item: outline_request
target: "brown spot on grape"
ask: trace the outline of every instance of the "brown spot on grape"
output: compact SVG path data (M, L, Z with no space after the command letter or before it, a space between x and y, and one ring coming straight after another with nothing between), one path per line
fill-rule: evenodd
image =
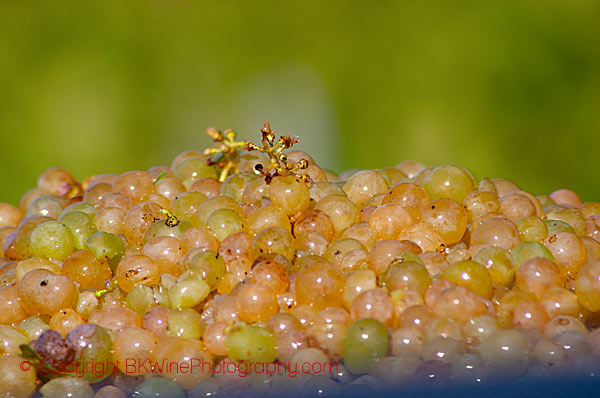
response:
M558 239L556 234L552 235L549 239L549 242L552 243L556 242L557 240Z

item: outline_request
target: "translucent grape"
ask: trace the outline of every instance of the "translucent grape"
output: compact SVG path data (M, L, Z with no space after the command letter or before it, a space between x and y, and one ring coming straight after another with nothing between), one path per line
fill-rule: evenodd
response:
M148 286L153 286L158 285L160 281L160 277L158 265L149 257L142 255L136 255L125 258L121 261L118 266L115 273L115 277L121 289L127 292L131 291L134 286L139 283Z
M365 203L371 198L376 195L381 194L386 192L388 188L386 181L380 174L373 170L366 170L355 173L351 176L346 183L343 188L349 199L353 201L357 205Z
M112 342L108 332L99 326L88 324L84 324L73 329L66 337L66 342L75 350L75 363L81 371L80 375L82 379L92 383L100 381L110 376L110 372L95 372L93 367L84 365L87 363L91 363L92 359L95 363L102 362L106 363L112 361Z
M53 219L58 219L63 209L65 203L64 199L56 195L45 195L38 198L29 205L26 215L27 217L34 216L44 216L49 217Z
M132 395L132 398L185 398L186 396L185 390L176 382L162 377L153 377L138 385Z
M37 269L29 272L19 281L18 290L21 304L26 311L31 314L35 314L39 313L51 315L60 309L72 307L76 300L77 291L75 285L69 277L62 275L57 275L42 269Z
M75 247L75 240L69 228L60 222L54 221L49 221L38 226L34 229L31 235L31 247L33 254L39 257L44 257L59 260L64 260L72 253Z
M339 270L329 263L325 261L316 261L299 272L295 282L295 289L297 300L299 305L307 305L313 307L316 311L329 306L339 306L342 302L344 283L343 276Z
M147 361L149 362L150 357L158 341L156 337L149 331L136 327L122 330L116 337L113 348L114 352L113 357L120 371L130 375L138 375L145 374L151 371L142 366L127 367L127 364L133 362L137 365L141 365Z
M343 354L345 366L352 372L356 374L370 372L374 367L377 360L389 354L389 339L388 332L385 326L379 322L373 319L362 319L352 323L348 329L343 342Z
M202 279L193 273L183 274L168 290L169 301L172 308L188 308L196 306L206 298L210 292L209 285Z
M519 269L522 263L532 258L537 257L545 258L551 261L555 260L552 254L546 247L537 242L522 242L514 248L511 252L514 262L516 269Z
M229 209L220 209L213 212L209 217L207 221L207 228L221 241L232 234L244 231L244 218L234 211Z
M100 231L89 237L85 244L85 249L90 251L97 258L105 258L111 267L111 270L115 271L123 256L125 248L123 241L116 235L109 233Z
M167 316L167 336L178 337L186 339L199 339L202 333L200 326L200 314L194 310L189 308L184 309L170 309Z
M251 325L247 325L243 323L239 323L227 329L225 340L226 351L228 356L232 359L238 361L244 361L268 363L274 361L276 357L275 340L271 334L262 327Z
M488 299L492 297L493 289L491 276L486 267L474 261L467 260L452 264L441 274L441 278L449 281L457 285L465 287L471 290L480 296Z

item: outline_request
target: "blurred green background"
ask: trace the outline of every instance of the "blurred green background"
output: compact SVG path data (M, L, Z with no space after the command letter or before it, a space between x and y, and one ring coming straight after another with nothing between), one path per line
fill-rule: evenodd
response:
M256 138L265 118L277 132L301 135L301 148L311 153L322 166L337 170L391 166L409 158L433 165L452 163L467 166L479 176L506 177L538 195L564 186L578 191L584 200L600 199L598 153L600 134L600 2L588 0L492 1L382 1L364 2L332 1L120 1L0 2L0 201L16 203L21 194L35 185L38 174L52 166L66 167L79 176L144 168L169 162L180 151L205 148L210 141L204 134L205 127L235 128L243 138Z

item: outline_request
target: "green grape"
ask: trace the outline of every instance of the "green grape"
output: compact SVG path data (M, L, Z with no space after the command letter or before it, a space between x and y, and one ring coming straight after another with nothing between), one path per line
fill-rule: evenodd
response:
M245 226L244 219L235 211L228 209L220 209L215 211L208 217L207 224L207 228L221 241L222 241L231 234L244 231Z
M32 204L28 207L26 215L27 217L34 216L44 216L52 218L56 220L63 210L64 203L65 203L64 199L58 196L54 195L44 195L35 200Z
M199 276L206 281L211 290L215 290L226 273L226 266L224 260L218 253L211 251L204 251L197 254L191 259L189 267Z
M575 234L575 231L570 225L563 221L557 220L545 220L544 222L547 228L547 236L550 236L559 232L564 232L562 231L570 232L574 234Z
M76 211L67 214L61 217L60 221L70 229L75 241L75 247L79 250L83 249L88 238L98 231L95 225L89 217L87 213Z
M90 289L90 290L79 291L77 301L75 305L75 309L84 319L88 319L93 310L97 309L99 301L95 294L94 290Z
M202 333L200 326L200 314L196 311L187 307L186 309L170 309L167 316L168 329L167 330L167 336L178 337L189 339L199 339Z
M102 231L100 231L89 237L85 244L85 248L94 254L98 258L105 258L108 262L113 273L115 272L119 263L123 257L125 249L125 246L123 242L117 235Z
M345 366L354 374L369 373L375 366L378 360L388 355L389 351L389 338L387 328L380 322L376 320L367 318L356 321L349 326L343 341L343 354Z
M176 217L181 220L191 220L194 214L197 210L201 203L205 201L208 198L205 195L199 192L191 191L187 191L189 192L184 192L176 196L171 202L169 211Z
M160 306L169 307L168 289L161 284L162 285L154 286L152 287L154 302L156 305Z
M489 299L492 297L493 291L492 279L489 272L485 266L474 261L470 260L464 260L459 262L452 264L441 273L441 278L449 281L457 285L462 286L471 290L480 296Z
M550 195L540 195L536 197L539 201L543 209L544 208L545 208L556 205L556 203L548 196Z
M217 178L216 170L212 167L207 165L206 161L201 158L190 158L178 163L173 170L173 175L183 182L187 189L193 182L205 177Z
M40 392L44 398L69 398L74 396L75 390L77 398L94 398L94 392L88 382L78 377L60 377L49 381L40 388Z
M220 195L232 198L238 203L242 201L242 195L247 184L262 177L252 172L246 171L241 171L230 176L224 181L220 187L219 192Z
M554 258L550 251L544 246L537 242L522 242L511 251L511 253L514 263L515 269L519 269L520 265L525 261L531 258L536 257L542 257L554 261Z
M161 377L153 377L138 385L135 389L131 397L134 398L186 398L185 390L175 381Z
M504 286L508 286L513 282L515 275L515 269L512 258L508 251L500 247L492 246L488 246L478 251L473 260L485 266L489 272L493 282Z
M530 216L528 217L524 217L516 221L516 225L519 232L520 237L522 241L537 242L541 241L547 237L548 233L548 229L546 225L543 220L538 217L534 216Z
M189 222L184 220L180 220L177 224L173 226L168 224L166 220L160 219L150 226L146 232L143 243L146 243L153 238L159 236L170 236L175 238L180 239L183 234L188 230L192 228L192 226Z
M75 354L75 365L81 370L79 376L83 379L91 383L97 382L105 379L111 374L110 370L102 372L95 371L94 366L91 366L92 362L99 363L104 362L104 364L112 362L112 341L108 332L103 328L99 326L91 324L83 324L70 331L65 340L67 344L74 348Z
M270 363L274 361L277 355L275 347L275 339L267 330L262 327L254 325L250 325L240 322L226 329L225 343L227 355L232 359L236 361Z
M136 312L142 318L147 311L147 310L156 305L154 299L154 293L151 287L145 286L146 285L136 284L133 288L127 295L125 299L125 305L129 308Z
M31 234L31 248L35 256L64 261L73 251L75 247L75 241L70 229L61 222L54 221L51 221L38 225Z
M20 350L19 346L22 344L27 344L29 341L27 334L27 332L21 329L18 329L12 326L0 325L0 356L9 354L16 355L20 354Z
M34 340L38 338L45 330L49 329L48 324L38 315L32 315L24 320L19 324L18 328L26 332L30 340Z
M461 167L449 165L443 165L433 169L426 179L423 188L427 193L430 200L442 198L447 198L452 199L459 203L463 202L464 198L474 190L474 185L473 180L469 174Z
M198 209L192 218L191 222L196 227L206 227L208 217L216 210L225 208L236 211L240 216L244 216L244 212L239 204L234 200L225 196L215 196L206 200L199 205Z
M97 213L97 209L89 203L83 202L77 202L79 203L74 203L68 206L63 210L58 219L61 220L70 213L77 212L82 212L87 214L89 218L93 220Z
M168 293L171 308L188 308L193 307L199 304L207 297L210 292L210 289L206 281L202 279L193 272L195 271L187 271L169 288Z
M385 286L390 293L399 289L409 289L417 291L422 295L424 295L432 281L430 276L423 264L412 262L404 262L391 264L381 276L379 281L382 286Z

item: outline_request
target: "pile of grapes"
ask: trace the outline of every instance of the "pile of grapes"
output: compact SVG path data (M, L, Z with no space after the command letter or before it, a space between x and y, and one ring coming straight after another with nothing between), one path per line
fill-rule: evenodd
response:
M18 206L0 204L0 397L91 397L207 397L240 393L263 395L300 389L306 394L322 395L393 388L517 382L524 379L599 377L600 366L600 202L582 203L576 193L564 189L536 197L506 179L478 179L462 167L447 165L429 168L410 160L385 169L352 171L337 175L318 166L308 154L291 148L298 139L279 136L265 123L260 144L237 141L234 131L207 130L215 145L203 152L183 152L167 165L116 175L96 175L79 182L65 169L53 168L40 176L36 187L23 195Z

